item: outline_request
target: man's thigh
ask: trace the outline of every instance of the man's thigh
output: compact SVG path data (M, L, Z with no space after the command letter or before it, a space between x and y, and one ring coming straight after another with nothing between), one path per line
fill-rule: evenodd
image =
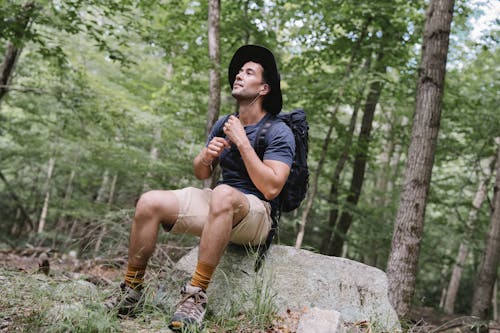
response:
M212 192L212 190L207 188L205 189L200 189L192 187L185 188L172 191L178 200L179 208L179 213L174 225L170 231L174 234L182 234L186 233L198 236L201 236L204 226L207 221L209 212L209 204Z
M174 234L182 234L186 233L198 236L201 236L204 226L208 219L210 202L213 190L207 188L203 189L190 187L172 191L177 198L179 205L179 215L174 225L170 231ZM249 213L232 229L231 236L231 242L238 244L246 244L257 245L265 241L272 224L272 221L270 216L271 210L269 203L262 201L253 195L244 195L249 204Z
M269 203L261 200L254 195L245 195L249 203L249 213L232 229L230 242L243 245L259 245L265 241L272 225L271 214L271 208Z

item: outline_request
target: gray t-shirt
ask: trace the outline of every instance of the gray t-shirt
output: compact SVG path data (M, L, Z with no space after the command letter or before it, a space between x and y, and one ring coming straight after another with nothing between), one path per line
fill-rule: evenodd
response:
M259 123L244 127L248 138L255 150L255 140L260 127L268 120L272 121L272 125L267 131L265 138L264 152L262 160L274 160L279 161L291 166L294 158L295 150L295 142L293 134L290 128L283 122L271 114L267 114ZM222 171L222 178L217 184L226 184L238 189L245 194L253 194L262 200L265 200L264 196L254 185L249 176L239 151L234 144L230 148L226 148L220 157L220 163ZM206 144L207 145L213 137L218 136L226 137L222 129L227 116L220 118L214 125L208 138Z

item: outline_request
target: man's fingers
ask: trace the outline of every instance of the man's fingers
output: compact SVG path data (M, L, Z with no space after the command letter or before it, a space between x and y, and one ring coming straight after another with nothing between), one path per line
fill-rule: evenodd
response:
M230 147L230 145L226 139L216 137L211 140L207 147L207 154L213 159L219 157L222 152L225 148Z

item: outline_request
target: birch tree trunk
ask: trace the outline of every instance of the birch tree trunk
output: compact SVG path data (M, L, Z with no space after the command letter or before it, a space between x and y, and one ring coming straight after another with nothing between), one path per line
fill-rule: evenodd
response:
M472 233L473 227L477 218L478 212L482 205L487 195L487 186L491 177L495 160L495 155L487 161L487 167L484 173L484 177L480 182L472 203L472 207L466 222L466 229L467 231L460 244L457 257L452 272L447 290L443 308L446 314L450 314L454 313L454 306L459 287L465 261L469 253L469 248L468 239Z
M112 180L109 192L108 201L107 203L109 211L113 202L116 186L118 174L115 171L115 173ZM107 232L107 227L105 223L104 223L101 228L101 232L99 234L98 238L97 238L94 250L94 255L97 256L101 246L103 238Z
M493 290L497 277L498 268L500 260L500 175L500 147L499 145L496 167L496 177L494 187L493 211L490 218L490 224L486 240L486 244L480 266L478 272L473 297L471 315L479 317L484 320L488 319L491 308Z
M38 229L37 231L39 234L43 232L46 222L46 218L48 213L48 209L50 197L50 187L53 170L55 163L55 159L50 157L49 161L47 175L47 179L45 189L45 195L44 202L41 213L38 225Z
M95 202L100 203L104 202L107 189L109 182L109 170L106 169L104 172L102 180L101 185L97 193L97 198L96 196Z
M56 242L62 230L66 230L66 225L65 214L67 205L71 197L73 190L73 181L76 174L76 170L71 170L67 186L65 192L61 208L61 212L57 218L56 221L55 231L53 239L52 246L54 249L56 246ZM74 163L77 164L79 163Z
M220 55L220 0L209 0L208 7L208 37L209 57L211 65L209 72L209 85L210 93L208 107L206 126L205 132L206 132L207 137L219 116L221 100L221 83L220 68L221 64ZM214 187L219 177L218 169L216 172L213 172L212 177L204 181L204 187Z
M413 296L424 223L425 210L430 183L441 114L441 105L444 86L449 39L453 10L454 0L431 0L427 11L422 49L422 58L417 85L416 105L403 185L393 233L392 246L387 267L389 298L400 318L406 317L409 313Z
M206 128L206 135L208 135L212 127L218 118L219 114L221 99L220 95L221 91L220 72L220 34L219 30L220 20L220 0L209 0L208 19L208 38L209 56L211 67L209 71L210 93L208 108Z
M116 171L114 174L110 188L108 200L107 205L108 203L108 209L110 209L112 204L113 204L116 188L116 186L118 175Z
M109 171L110 170L106 169L103 174L103 176L100 188L99 188L97 196L95 200L96 203L102 203L105 201L105 197L107 190L108 192L109 176ZM101 226L97 225L96 227L96 232L100 227L100 231L99 234L96 239L96 242L94 246L94 256L97 256L97 254L100 248L102 240L103 237L106 232L106 228L105 221Z

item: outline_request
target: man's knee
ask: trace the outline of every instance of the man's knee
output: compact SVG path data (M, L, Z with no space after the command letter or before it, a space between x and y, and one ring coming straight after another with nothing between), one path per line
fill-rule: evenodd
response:
M232 187L228 185L223 184L216 187L215 187L212 194L211 203L212 205L216 205L218 207L224 207L228 209L233 206L233 202L235 199L235 194L237 191Z
M222 213L231 212L234 214L235 209L241 207L244 202L245 198L242 193L238 190L228 185L222 184L213 189L213 193L211 199L210 205L212 213Z
M140 218L143 217L155 217L155 216L159 218L164 215L169 213L170 208L173 208L169 201L169 192L157 190L154 190L143 193L139 199L136 205L135 216Z

